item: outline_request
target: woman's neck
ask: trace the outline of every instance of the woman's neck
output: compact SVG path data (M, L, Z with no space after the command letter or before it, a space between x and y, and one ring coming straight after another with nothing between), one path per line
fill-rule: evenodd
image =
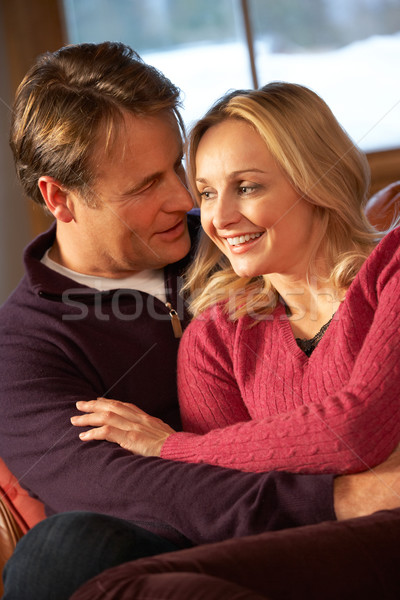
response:
M304 339L311 339L333 316L339 307L344 298L344 291L330 286L318 283L314 277L309 280L305 278L286 277L279 275L270 275L269 279L286 305L286 309L289 316L290 323L294 336Z

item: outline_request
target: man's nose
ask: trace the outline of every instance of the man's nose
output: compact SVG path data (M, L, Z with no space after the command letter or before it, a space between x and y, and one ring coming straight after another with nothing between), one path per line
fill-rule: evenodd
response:
M171 186L169 192L168 204L168 208L170 211L174 211L178 210L187 212L191 210L194 206L194 202L186 184L186 181L180 174L176 173L171 178Z

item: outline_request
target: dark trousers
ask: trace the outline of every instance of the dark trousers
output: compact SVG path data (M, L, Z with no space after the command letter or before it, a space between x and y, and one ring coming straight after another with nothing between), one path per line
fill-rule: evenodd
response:
M127 521L109 516L87 512L70 512L56 515L42 521L31 530L18 542L15 552L6 565L4 572L4 600L67 600L82 584L106 569L139 558L160 554L179 549L175 544Z

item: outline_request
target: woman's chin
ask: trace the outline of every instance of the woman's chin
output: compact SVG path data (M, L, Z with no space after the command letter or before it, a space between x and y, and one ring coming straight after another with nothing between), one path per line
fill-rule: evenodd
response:
M251 278L259 276L262 273L260 273L253 268L248 267L236 268L232 266L234 271L238 277L245 278Z

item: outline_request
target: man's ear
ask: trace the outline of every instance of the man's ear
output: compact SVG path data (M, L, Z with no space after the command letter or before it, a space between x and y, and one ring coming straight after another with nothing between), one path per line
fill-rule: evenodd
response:
M74 209L74 205L69 192L55 179L49 176L41 176L38 181L38 186L48 209L57 220L67 223L75 220Z

